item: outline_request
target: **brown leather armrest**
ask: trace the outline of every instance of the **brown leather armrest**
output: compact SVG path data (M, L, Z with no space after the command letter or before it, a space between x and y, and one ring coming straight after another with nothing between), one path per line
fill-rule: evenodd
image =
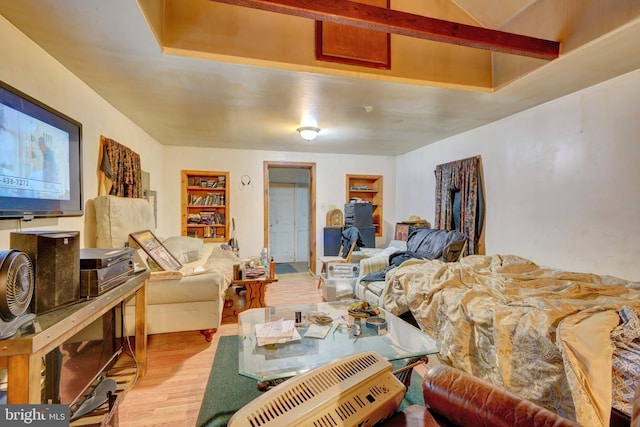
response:
M534 403L507 391L494 386L462 371L445 365L436 365L430 369L424 377L423 386L423 391L425 403L430 412L445 417L453 423L462 427L483 427L487 426L504 427L517 426L521 427L532 426L579 427L576 423L560 416Z

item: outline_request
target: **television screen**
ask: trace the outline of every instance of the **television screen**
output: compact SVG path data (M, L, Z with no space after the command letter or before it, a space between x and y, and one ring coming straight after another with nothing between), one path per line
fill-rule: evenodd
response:
M12 87L0 81L0 218L17 218L30 219L34 217L69 216L78 216L83 215L81 137L82 127L80 123L45 105Z

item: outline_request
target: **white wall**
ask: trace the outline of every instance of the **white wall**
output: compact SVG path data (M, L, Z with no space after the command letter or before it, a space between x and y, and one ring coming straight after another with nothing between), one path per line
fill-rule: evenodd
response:
M236 220L243 257L259 253L263 240L263 161L315 162L317 166L317 254L323 254L322 230L327 210L345 204L345 174L379 174L384 176L384 235L377 245L385 244L390 238L396 221L417 214L433 222L434 206L434 169L437 164L478 154L482 156L487 209L486 230L486 253L515 253L529 258L541 264L640 279L636 258L640 251L640 223L636 219L640 206L637 190L640 179L640 103L640 70L467 133L444 140L399 157L335 155L169 147L162 147L4 19L0 16L0 79L83 124L84 192L85 200L96 196L98 147L101 134L120 141L141 155L143 169L151 174L151 188L158 191L158 234L166 236L180 233L180 169L227 170L231 175L231 211ZM21 229L84 230L84 217L35 220L29 224L7 219L0 222L0 249L9 248L9 232ZM240 177L246 173L252 177L252 186L241 190Z
M540 264L572 270L614 275L634 280L640 279L638 256L640 252L640 194L640 70L631 73L474 130L419 149L397 158L397 187L398 217L417 213L433 222L435 182L433 172L437 164L480 154L483 163L486 205L486 254L511 253L526 257Z
M79 79L9 23L0 15L0 80L82 123L83 127L83 152L84 200L97 196L97 165L100 134L114 139L129 147L141 155L142 168L150 173L152 187L156 188L160 186L162 177L162 159L163 153L160 145L109 104ZM10 232L20 230L71 230L84 231L84 217L74 217L55 219L37 219L29 223L16 220L0 220L0 249L8 249ZM158 197L161 204L164 196L159 192ZM163 214L159 212L160 222ZM83 234L80 242L84 242Z
M330 206L342 207L345 201L345 174L384 174L385 199L384 210L386 240L390 238L395 217L395 163L393 157L310 154L294 154L279 152L163 147L109 104L79 79L0 16L0 79L83 124L84 201L97 196L97 165L100 134L115 139L140 154L143 170L150 172L151 188L158 194L158 236L178 235L180 231L180 170L185 169L230 171L231 215L236 218L237 233L243 256L258 255L263 244L263 161L315 162L317 166L317 254L323 254L322 228L325 224L325 215ZM18 230L76 230L84 232L84 217L54 219L37 219L29 223L13 220L0 220L0 249L9 248L9 233ZM252 185L243 189L239 180L245 173L251 177Z
M152 188L163 194L164 223L162 229L172 235L180 234L181 217L180 196L180 173L182 169L221 171L228 171L230 175L230 203L231 215L235 218L237 238L240 246L240 255L244 257L255 256L259 254L264 242L263 194L264 194L263 161L286 162L307 162L316 164L316 251L318 256L324 253L323 231L327 211L335 207L343 209L346 198L346 174L364 174L383 175L383 199L384 236L377 241L382 245L391 238L396 217L395 184L395 158L387 156L367 156L302 153L289 153L270 151L248 150L213 149L190 147L165 147L164 180L163 188ZM244 174L251 177L251 185L243 188L239 180Z

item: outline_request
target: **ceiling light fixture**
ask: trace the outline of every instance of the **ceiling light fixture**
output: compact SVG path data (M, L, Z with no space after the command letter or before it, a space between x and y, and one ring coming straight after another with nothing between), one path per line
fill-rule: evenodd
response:
M296 129L300 136L307 141L311 141L315 139L320 131L320 128L312 126L304 126Z

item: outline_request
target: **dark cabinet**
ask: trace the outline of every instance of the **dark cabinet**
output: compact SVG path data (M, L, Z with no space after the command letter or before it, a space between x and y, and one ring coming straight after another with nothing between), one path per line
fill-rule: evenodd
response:
M336 256L338 255L341 243L341 235L343 228L341 227L324 227L324 256Z
M373 226L373 211L371 203L346 203L344 209L345 213L344 217L345 223L345 227L369 227Z

